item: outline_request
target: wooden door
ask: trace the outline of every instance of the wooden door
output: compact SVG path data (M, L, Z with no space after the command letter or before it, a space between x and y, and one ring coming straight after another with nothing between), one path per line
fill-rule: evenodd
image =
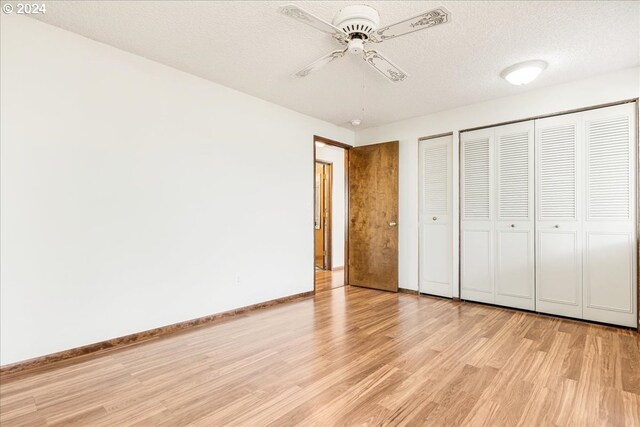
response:
M325 259L326 261L326 234L325 230L326 226L325 215L326 208L325 203L325 183L326 177L324 164L317 162L315 165L315 209L314 226L315 242L314 247L315 261L315 265L317 268L326 269Z
M419 146L420 166L419 249L419 292L447 297L452 297L452 237L452 135L447 136L420 141Z
M348 246L349 260L349 285L398 292L398 171L399 143L395 141L386 143L357 147L350 150L349 161L349 240Z

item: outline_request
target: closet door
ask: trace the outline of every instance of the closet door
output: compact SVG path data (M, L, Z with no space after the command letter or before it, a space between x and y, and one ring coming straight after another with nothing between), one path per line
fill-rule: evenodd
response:
M461 133L461 230L460 234L461 250L460 256L461 274L461 298L481 302L494 303L494 278L493 205L491 196L493 189L492 171L494 170L493 159L493 128Z
M536 229L536 309L541 312L579 318L582 318L582 251L580 203L581 181L579 164L581 156L580 143L580 113L537 120L535 124L536 132Z
M495 250L495 304L531 310L535 310L534 233L533 195L534 191L533 154L534 126L533 121L529 121L495 128L496 182Z
M594 110L583 113L583 120L585 155L584 163L585 177L585 204L583 266L583 293L584 303L583 314L585 319L634 327L637 325L636 308L636 278L635 266L636 248L635 225L635 158L635 104L624 104L617 106Z
M421 293L431 294L448 297L452 297L452 205L452 136L419 141L420 165L420 238L419 289Z

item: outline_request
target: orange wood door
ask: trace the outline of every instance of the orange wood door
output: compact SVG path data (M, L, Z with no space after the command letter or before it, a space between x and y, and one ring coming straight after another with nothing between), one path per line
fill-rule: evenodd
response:
M399 142L391 142L352 148L349 155L349 238L348 248L349 258L349 284L364 287L397 292L398 286L398 186Z
M324 164L320 163L316 163L315 168L315 215L314 223L315 243L314 247L315 259L315 266L319 268L325 269L325 205L325 171Z

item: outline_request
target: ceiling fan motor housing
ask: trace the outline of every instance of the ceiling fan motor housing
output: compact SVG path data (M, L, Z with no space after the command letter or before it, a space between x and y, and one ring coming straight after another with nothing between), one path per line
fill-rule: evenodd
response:
M357 39L366 40L379 28L380 20L378 12L372 7L365 5L350 5L339 10L334 17L333 21L333 25L339 28L349 35L349 40Z

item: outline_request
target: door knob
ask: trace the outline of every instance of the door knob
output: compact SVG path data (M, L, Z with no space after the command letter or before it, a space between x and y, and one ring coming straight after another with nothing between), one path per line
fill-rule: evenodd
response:
M436 221L437 219L437 218L435 215L432 219L434 220L432 221Z
M389 222L389 226L392 227L394 227L398 224L395 222Z
M510 226L511 228L515 228L515 224L511 224Z
M555 226L554 224L554 228L557 228L555 229L559 228L559 226L557 223Z

